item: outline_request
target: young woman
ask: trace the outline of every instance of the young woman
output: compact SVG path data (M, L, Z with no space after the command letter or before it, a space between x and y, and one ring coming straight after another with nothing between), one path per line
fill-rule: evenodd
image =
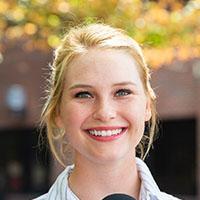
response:
M65 36L60 46L55 52L55 57L52 67L52 73L48 97L42 113L42 122L46 125L49 143L53 153L60 163L65 165L64 160L67 156L64 152L70 146L74 151L74 165L68 167L60 174L48 193L36 199L39 200L100 200L109 195L115 193L123 193L133 197L138 200L172 200L176 198L160 191L153 178L148 168L142 160L136 157L136 151L143 159L152 145L156 122L156 116L154 104L155 96L150 84L150 74L140 47L133 39L126 35L123 31L104 24L92 24L85 26L71 29Z

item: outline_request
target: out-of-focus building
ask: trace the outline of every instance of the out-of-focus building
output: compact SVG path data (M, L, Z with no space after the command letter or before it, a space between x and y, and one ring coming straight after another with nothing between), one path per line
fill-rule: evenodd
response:
M1 151L0 170L0 199L5 200L29 199L47 190L51 181L49 177L55 177L59 170L58 164L49 157L48 148L43 148L43 158L41 155L39 146L37 145L38 135L37 127L43 101L42 97L45 97L45 78L48 74L47 67L52 59L52 52L45 53L40 51L36 51L28 52L22 48L23 40L16 43L9 43L5 52L3 61L0 65L0 147ZM164 66L158 70L153 72L153 84L157 97L157 106L159 117L161 121L159 137L155 142L147 161L151 168L154 176L159 184L161 189L172 194L178 195L184 199L191 200L195 200L200 199L200 98L200 59L195 59L190 61L184 62L175 61L169 66Z
M171 193L183 194L183 199L195 199L194 196L196 196L196 199L200 199L200 105L200 59L194 59L186 62L174 61L170 66L164 66L153 73L153 85L158 98L157 105L158 114L161 121L160 126L159 138L155 143L155 147L152 151L152 162L155 168L154 172L163 188Z
M43 76L47 71L44 70L50 61L50 54L39 51L28 51L22 48L23 44L23 40L21 41L13 42L9 41L3 54L3 60L0 66L0 150L1 154L0 165L0 199L3 200L31 199L35 194L39 194L47 190L49 181L49 154L46 146L42 148L38 143L38 138L39 132L37 128L39 121L42 104L42 96L44 96L44 87L45 85Z

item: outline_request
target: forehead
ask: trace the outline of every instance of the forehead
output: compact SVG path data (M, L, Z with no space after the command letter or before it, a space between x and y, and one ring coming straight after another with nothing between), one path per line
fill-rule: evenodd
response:
M65 76L66 81L69 85L74 81L88 81L92 80L93 82L98 80L102 85L106 81L118 82L123 81L140 81L140 75L139 77L138 67L132 55L124 50L106 49L105 50L101 49L90 49L84 54L80 55L73 59L69 66L67 68Z

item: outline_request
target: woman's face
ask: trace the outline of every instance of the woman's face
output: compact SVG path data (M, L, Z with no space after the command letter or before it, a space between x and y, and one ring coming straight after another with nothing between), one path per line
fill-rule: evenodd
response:
M149 120L151 116L150 104L146 97L137 67L132 56L125 51L117 50L108 50L90 49L86 54L79 56L72 61L67 70L65 76L65 80L59 115L56 119L57 123L60 128L64 128L71 146L75 149L75 155L77 159L86 159L93 162L104 163L130 157L131 159L135 154L135 148L142 138L144 130L144 122Z

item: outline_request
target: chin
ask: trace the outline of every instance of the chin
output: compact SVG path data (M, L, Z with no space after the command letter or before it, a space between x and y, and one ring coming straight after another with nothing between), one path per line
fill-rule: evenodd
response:
M99 164L103 164L102 165L115 163L121 161L125 161L132 160L135 155L135 151L131 151L127 149L121 149L121 151L118 147L118 149L114 151L113 149L111 152L104 154L96 154L95 152L95 155L90 156L90 159Z

